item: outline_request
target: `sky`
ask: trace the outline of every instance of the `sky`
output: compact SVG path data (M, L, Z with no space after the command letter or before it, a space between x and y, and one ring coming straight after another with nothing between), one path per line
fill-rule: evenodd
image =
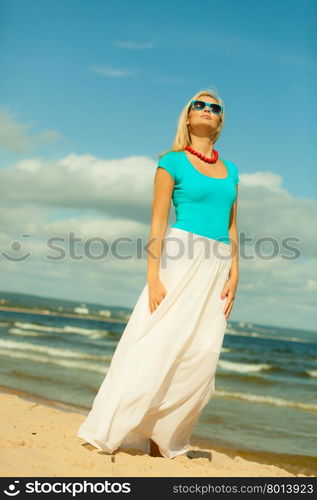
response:
M177 0L168 2L77 0L0 0L0 116L1 290L105 304L133 307L145 283L146 258L137 258L133 252L128 259L119 259L114 255L99 259L86 252L79 257L70 254L70 232L79 238L78 250L88 249L90 238L100 238L110 242L122 236L146 238L150 230L153 181L159 153L171 148L180 112L187 101L201 89L213 87L225 102L226 120L221 135L215 146L222 158L235 162L239 169L238 230L251 240L243 249L251 258L240 255L240 272L238 289L230 320L315 330L317 283L316 207L317 189L316 156L316 24L317 2L309 0L269 1L230 0L185 2ZM278 255L265 259L256 251L259 238L272 238L279 249ZM290 259L280 254L286 238L293 238L299 255ZM65 252L59 259L48 246L51 237L63 237ZM170 225L175 221L172 207Z

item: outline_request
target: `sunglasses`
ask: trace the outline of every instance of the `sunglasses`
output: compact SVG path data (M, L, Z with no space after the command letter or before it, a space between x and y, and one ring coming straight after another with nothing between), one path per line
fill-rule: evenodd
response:
M191 103L191 107L195 110L200 110L200 111L204 110L206 106L209 106L210 111L215 114L219 114L222 112L223 108L220 104L215 103L211 103L200 100L192 100Z

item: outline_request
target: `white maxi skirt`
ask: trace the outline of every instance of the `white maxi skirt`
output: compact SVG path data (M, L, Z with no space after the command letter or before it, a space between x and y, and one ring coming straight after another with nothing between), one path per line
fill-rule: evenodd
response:
M170 226L166 234L160 261L159 276L166 289L167 293L154 312L150 313L148 290L148 283L144 286L113 355L109 369L97 393L90 411L78 431L77 436L106 452L111 453L118 448L136 448L150 454L150 438L158 444L162 456L169 458L186 454L190 448L190 438L200 414L215 392L215 374L227 323L223 310L226 300L220 297L224 285L229 276L232 257L229 244Z

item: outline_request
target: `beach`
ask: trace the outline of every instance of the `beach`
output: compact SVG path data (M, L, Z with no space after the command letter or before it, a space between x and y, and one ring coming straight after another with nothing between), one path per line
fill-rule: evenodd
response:
M316 476L313 462L305 466L285 461L274 455L239 452L232 450L220 450L210 446L208 441L193 437L191 448L187 455L179 456L172 459L153 457L138 450L116 450L112 455L102 452L76 436L77 429L85 417L85 411L77 412L59 403L2 387L0 395L1 407L1 477L150 477L312 477Z

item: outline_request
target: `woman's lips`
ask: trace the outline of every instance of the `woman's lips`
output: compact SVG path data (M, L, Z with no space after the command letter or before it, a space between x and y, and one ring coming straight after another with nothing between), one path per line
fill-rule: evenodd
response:
M200 116L205 117L209 119L211 119L210 115L206 114L203 114Z

